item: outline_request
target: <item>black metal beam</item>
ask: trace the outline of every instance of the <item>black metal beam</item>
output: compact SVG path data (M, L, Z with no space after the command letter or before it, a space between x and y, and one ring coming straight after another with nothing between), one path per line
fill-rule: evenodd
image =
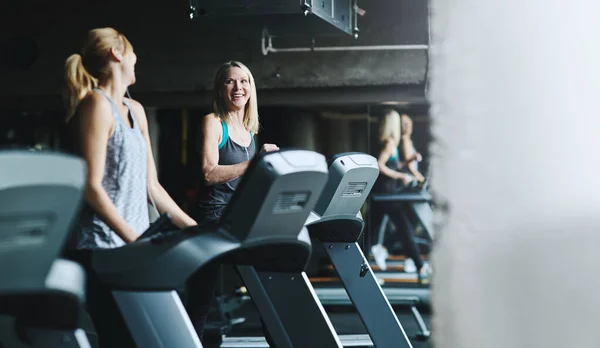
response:
M258 91L258 99L260 107L277 106L304 107L335 106L368 105L381 105L385 103L390 106L421 106L427 104L423 85L395 85L391 86L372 86L350 87L318 88L263 89ZM146 107L176 108L211 107L211 91L151 92L137 92L132 88L131 93L133 98L139 101ZM62 109L62 100L60 95L0 95L0 110L9 111L55 111Z

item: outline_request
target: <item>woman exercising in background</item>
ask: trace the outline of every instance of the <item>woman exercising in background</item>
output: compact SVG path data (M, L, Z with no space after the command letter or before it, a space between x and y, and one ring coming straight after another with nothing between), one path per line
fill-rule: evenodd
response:
M380 129L380 135L381 149L378 156L378 166L380 171L380 175L378 179L378 189L387 193L392 193L401 191L406 187L410 185L414 180L413 176L403 171L410 163L410 161L401 162L398 149L401 142L402 126L400 115L394 110L390 110L385 113ZM417 160L416 154L409 158L409 160Z
M380 172L375 188L376 193L393 194L405 191L418 181L410 174L406 173L406 169L412 163L420 160L420 155L415 151L404 161L400 161L398 147L401 141L401 134L411 134L402 129L404 125L399 114L394 110L388 110L385 114L380 129L381 150L378 156L378 165ZM379 212L375 209L378 214L372 214L375 216L388 215L398 230L404 250L408 257L405 261L404 270L409 273L414 273L421 269L424 264L417 245L414 240L413 224L400 216L407 207L400 203L394 201L378 203L381 205L385 204ZM389 255L387 249L375 240L378 236L373 233L371 239L374 243L371 250L377 264L382 270L386 270L386 260Z
M259 132L259 123L256 87L252 74L246 66L236 61L229 61L220 66L215 77L212 97L213 113L205 116L201 125L201 130L199 148L201 164L202 182L196 200L197 218L201 227L211 228L217 225L227 204L230 200L256 151L254 136ZM218 267L208 267L202 276L190 278L187 284L189 295L201 295L189 299L187 306L188 313L198 335L202 338L213 294L218 277ZM277 146L265 143L260 150L267 152L279 150Z
M225 62L219 69L215 78L213 92L213 113L204 117L201 129L200 155L203 184L200 189L197 201L198 214L197 218L202 226L217 224L225 207L231 198L243 174L256 151L254 136L259 132L259 123L256 88L253 77L249 69L241 63L236 61ZM260 150L266 152L275 151L279 149L275 144L264 144Z

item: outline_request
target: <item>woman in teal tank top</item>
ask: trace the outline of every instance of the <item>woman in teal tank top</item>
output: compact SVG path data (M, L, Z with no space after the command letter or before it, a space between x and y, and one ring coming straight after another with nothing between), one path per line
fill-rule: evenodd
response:
M214 82L212 103L214 112L204 117L200 129L199 155L201 163L202 180L196 200L197 213L194 215L200 226L213 227L217 225L225 208L236 189L241 177L246 170L250 161L257 151L254 137L259 131L259 124L256 87L252 74L244 64L236 61L225 62L218 70ZM193 325L203 342L212 339L219 340L220 336L203 339L203 333L218 275L218 267L205 268L198 277L192 277L188 282L189 299L186 307ZM279 148L272 144L264 144L260 151L275 151Z
M380 129L380 139L382 147L378 157L378 165L380 172L374 191L384 194L391 194L400 193L409 189L418 182L406 169L414 159L412 155L408 160L402 161L398 150L401 141L402 127L401 117L396 110L388 110L384 117ZM411 222L399 217L402 210L407 211L407 207L401 202L380 202L371 206L372 221L380 221L380 216L387 214L399 231L399 235L405 252L408 256L405 261L405 272L412 273L419 271L424 265L417 245L414 240L414 229ZM382 270L386 270L386 260L389 255L387 249L384 245L376 243L374 229L371 229L371 236L367 240L370 246L370 251L373 255L377 264Z
M200 225L215 224L220 219L222 211L229 201L235 190L240 179L256 151L256 147L253 137L259 130L259 122L257 104L256 87L250 70L240 62L230 61L221 66L216 75L213 91L213 113L204 117L201 129L200 157L201 161L202 182L197 199L198 213L196 217ZM278 147L272 144L264 144L261 151L278 151Z
M406 164L400 161L398 147L400 143L401 133L401 119L399 114L394 110L389 110L385 115L380 128L380 134L381 150L378 156L378 165L380 173L376 187L376 191L387 193L398 191L403 187L408 185L415 179L410 175L401 171Z

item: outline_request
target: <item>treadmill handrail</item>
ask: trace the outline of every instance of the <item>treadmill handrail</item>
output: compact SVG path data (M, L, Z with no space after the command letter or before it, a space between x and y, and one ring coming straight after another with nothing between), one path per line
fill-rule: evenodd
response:
M237 252L243 257L245 253L251 253L273 245L289 246L290 250L297 250L302 257L296 260L297 264L310 255L310 239L307 234L303 237L305 214L308 216L326 180L327 172L325 157L312 151L294 150L299 154L298 158L290 158L277 152L259 154L251 162L224 214L222 221L215 229L201 230L197 227L191 227L181 231L165 232L113 249L96 250L92 255L92 266L101 278L115 288L128 289L159 290L173 289L181 284L196 271L210 263L227 257ZM286 193L290 187L309 192L309 198L300 208L282 212L277 211L279 202L276 198ZM278 219L290 219L290 215L294 220L284 225L277 223ZM242 220L232 221L241 214L252 214L255 209L258 215L241 216ZM244 186L249 182L254 185L246 192L242 192ZM156 274L161 274L164 279L156 280ZM252 207L239 205L249 203ZM252 199L257 194L261 196L257 199ZM255 231L259 233L249 237ZM291 222L296 220L297 226ZM243 224L247 219L249 224Z
M382 194L378 193L371 196L372 201L377 202L391 201L398 202L429 202L433 201L432 195L426 191L416 193L414 192L409 193L391 194Z
M307 221L305 225L307 227L311 225L321 223L326 221L343 220L356 220L363 221L362 216L359 214L342 214L330 215L322 217L321 217L316 214L315 214L318 218L312 221L308 220Z
M238 241L219 230L199 233L193 233L187 229L173 233L161 234L125 245L119 248L95 250L92 255L92 267L101 279L106 283L118 289L170 290L176 288L203 265L207 264L215 259L240 246ZM157 273L165 275L159 282L150 279Z

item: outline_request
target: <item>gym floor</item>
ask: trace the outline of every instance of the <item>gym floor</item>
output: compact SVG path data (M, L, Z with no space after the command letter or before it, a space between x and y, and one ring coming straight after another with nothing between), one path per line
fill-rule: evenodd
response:
M340 335L355 334L365 334L366 332L362 323L357 313L341 307L333 307L328 309L329 316L336 330ZM251 309L251 306L245 311L240 311L238 315L244 315L248 319L245 323L235 328L229 336L258 336L262 335L262 329L260 323L260 319L257 312ZM414 335L417 331L417 326L412 317L409 308L398 307L396 310L398 317L411 341L413 348L429 348L434 346L430 342L422 342L415 339ZM11 319L4 317L0 317L0 347L5 348L24 348L28 347L19 342L11 331L12 326ZM427 312L426 309L420 309L424 319L430 329L430 325L431 313ZM88 332L88 336L93 348L98 348L96 337L93 332Z
M336 331L340 335L365 334L367 333L356 311L348 310L348 307L327 307L327 311ZM408 307L397 307L395 310L399 320L403 326L406 333L409 337L414 348L429 348L434 346L429 342L423 342L419 341L414 338L415 334L418 330L417 326ZM245 314L247 321L243 324L235 328L229 336L257 336L262 335L262 329L258 313L254 311L247 311ZM427 326L431 329L430 325L431 313L424 309L420 309Z

